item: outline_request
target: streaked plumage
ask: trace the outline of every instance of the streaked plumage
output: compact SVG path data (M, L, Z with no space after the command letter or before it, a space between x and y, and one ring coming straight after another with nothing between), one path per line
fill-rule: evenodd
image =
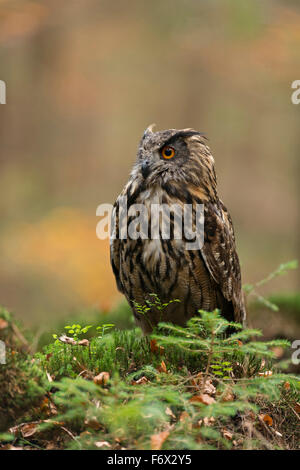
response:
M244 323L246 314L241 285L241 278L239 261L235 245L234 231L230 215L218 196L214 161L204 136L191 129L177 130L173 129L154 133L150 127L146 130L138 148L137 159L128 182L113 207L116 220L116 238L111 241L111 261L118 288L126 297L131 306L137 323L145 333L151 331L151 326L145 317L136 311L134 302L144 305L150 293L156 293L163 303L178 298L181 303L171 303L163 313L163 320L182 325L200 309L211 311L216 308L220 308L223 316L230 320ZM170 240L119 239L120 226L118 216L120 197L127 197L129 215L128 226L135 216L130 216L130 207L134 204L146 204L149 208L151 203L175 204L193 204L193 210L196 204L204 204L205 223L204 228L204 244L200 250L186 250L184 240L175 240L173 236ZM160 321L160 315L156 308L147 313L152 325ZM174 157L168 160L162 157L162 151L166 152L165 148L174 150Z

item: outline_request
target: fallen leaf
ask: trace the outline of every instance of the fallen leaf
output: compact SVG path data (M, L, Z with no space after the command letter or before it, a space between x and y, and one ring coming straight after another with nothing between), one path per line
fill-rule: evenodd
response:
M234 395L230 389L226 390L222 396L222 397L221 401L223 402L227 402L234 401Z
M141 378L135 381L134 380L130 383L133 385L139 385L148 383L150 381L146 378L148 377L142 376Z
M207 418L209 417L204 417L203 421L204 425L208 427L212 425L213 425L214 421L215 423L215 418L213 417Z
M284 389L288 391L288 389L289 391L291 387L289 382L285 382L284 385Z
M150 342L150 348L152 353L155 353L160 352L158 353L163 354L165 348L162 346L157 345L157 343L156 339L151 339Z
M300 413L300 403L297 402L294 407L294 410L298 413Z
M56 446L54 442L49 442L46 446L46 450L55 450L56 448Z
M223 437L224 437L228 440L232 440L233 434L227 430L225 429L222 430Z
M260 413L259 418L269 426L272 426L273 425L273 421L272 417L267 414L261 414Z
M212 384L212 380L207 378L204 385L204 378L202 373L201 372L197 374L196 377L192 377L191 380L192 383L198 390L200 387L202 392L203 390L203 393L208 393L206 394L212 395L216 393L216 389L214 385Z
M8 430L12 433L12 434L17 435L21 434L22 437L29 437L35 434L37 430L39 424L43 422L44 421L35 421L37 422L27 423L23 423L19 425L13 427Z
M77 345L77 343L73 338L69 337L65 336L67 335L63 335L58 338L61 342L66 344Z
M162 373L162 372L164 373L168 373L167 370L167 368L165 363L162 359L160 366L157 367L157 370Z
M155 353L157 352L159 348L158 348L156 339L151 339L150 342L150 346L151 352Z
M273 372L270 370L262 372L260 372L257 374L260 376L267 377L272 376Z
M151 450L161 450L161 448L163 444L170 434L169 431L164 431L162 432L151 436Z
M174 419L176 419L176 417L172 411L168 406L165 411L166 414Z
M198 402L202 403L206 405L209 405L215 403L216 401L215 399L207 394L199 394L201 395L196 395L190 398L189 401L193 403L194 402Z
M108 372L102 372L93 378L93 382L98 385L106 385L110 378L110 376Z
M10 444L8 444L4 445L2 448L1 446L1 450L23 450L23 448L21 447L16 447Z
M187 418L188 420L189 416L189 415L187 411L184 411L180 414L179 421L182 422L186 421Z
M8 322L2 318L0 318L0 330L2 330L8 327Z
M54 403L50 400L49 402L50 414L54 416L58 414L57 409Z
M100 424L95 416L91 416L93 417L86 418L84 422L84 423L88 428L92 428L94 430L98 430L102 428L101 424Z
M250 419L251 421L255 421L256 417L255 413L251 410L250 409L247 413L246 411L246 417Z
M111 447L111 444L109 442L105 441L98 441L96 442L95 443L96 447L100 448L105 447Z

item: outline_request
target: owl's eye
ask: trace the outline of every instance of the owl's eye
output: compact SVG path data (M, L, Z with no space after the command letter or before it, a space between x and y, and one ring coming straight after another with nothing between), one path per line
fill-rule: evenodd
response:
M174 157L175 153L175 151L173 147L169 146L164 146L161 152L162 156L162 157L166 159L170 159Z

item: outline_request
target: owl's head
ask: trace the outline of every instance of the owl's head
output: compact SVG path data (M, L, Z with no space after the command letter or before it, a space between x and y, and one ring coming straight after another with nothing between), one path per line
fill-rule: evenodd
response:
M214 166L214 160L207 145L206 140L203 134L192 129L184 129L180 130L172 129L157 132L153 132L154 125L150 125L145 131L138 147L137 160L132 173L132 177L137 177L143 181L146 186L160 185L161 186L172 183L190 184L199 187L212 187L215 191L216 181Z

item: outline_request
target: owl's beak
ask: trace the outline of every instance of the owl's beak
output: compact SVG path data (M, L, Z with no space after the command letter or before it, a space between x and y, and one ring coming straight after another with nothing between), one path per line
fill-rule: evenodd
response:
M146 179L150 172L150 161L146 159L146 160L143 161L141 167L142 175L144 179Z

